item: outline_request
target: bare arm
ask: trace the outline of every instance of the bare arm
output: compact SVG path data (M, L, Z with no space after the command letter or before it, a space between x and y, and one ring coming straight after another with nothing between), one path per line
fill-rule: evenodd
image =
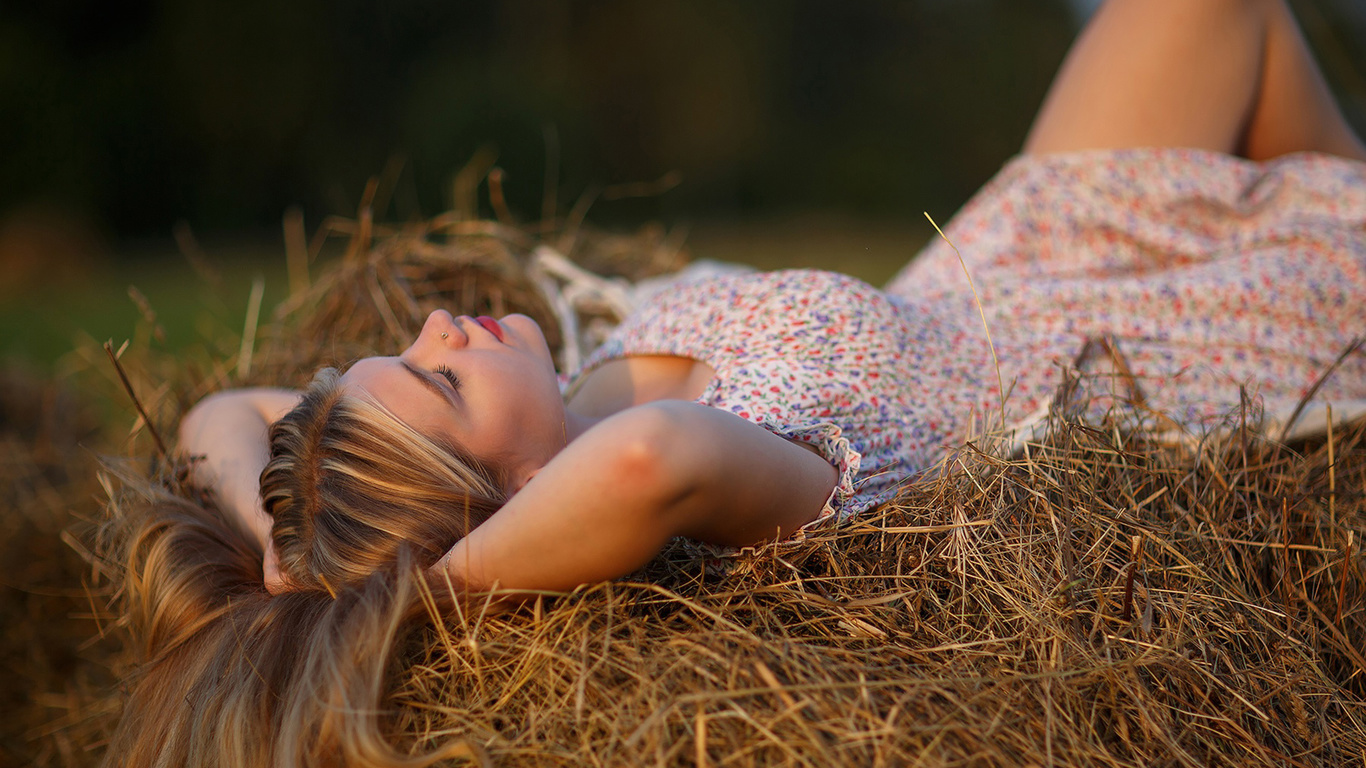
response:
M189 457L202 457L193 464L193 478L196 483L212 491L224 509L234 515L259 541L264 551L270 552L271 519L264 511L260 496L259 477L269 458L268 427L299 403L300 393L281 389L239 389L216 393L200 401L182 419L179 430L179 449ZM273 558L267 558L267 582L271 581Z
M580 584L619 577L647 563L673 536L684 535L719 545L744 546L788 534L818 516L837 479L837 471L820 456L734 415L683 401L661 401L633 408L603 421L567 447L523 487L500 511L462 540L441 561L455 582L477 590L494 586L516 590L567 590Z

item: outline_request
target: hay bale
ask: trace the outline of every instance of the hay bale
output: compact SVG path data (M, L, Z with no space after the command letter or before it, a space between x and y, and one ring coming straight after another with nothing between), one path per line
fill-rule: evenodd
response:
M1110 424L1088 426L1057 420L1048 438L1011 461L965 448L936 479L917 484L877 513L794 544L763 546L721 569L677 542L638 575L529 604L513 615L490 617L475 609L434 617L401 649L387 700L395 743L417 750L466 738L498 765L897 765L901 764L1258 765L1344 765L1366 761L1366 582L1359 537L1366 529L1366 424L1292 450L1240 429L1216 443L1162 445ZM432 306L465 313L526 311L554 338L560 326L526 269L535 237L488 222L438 222L371 243L360 226L350 252L311 288L289 299L264 337L247 381L299 385L319 365L398 350ZM644 238L620 272L636 278L662 264L660 238ZM214 375L176 381L172 389L189 394L222 385L234 366L219 364ZM593 251L564 248L591 265Z
M523 230L490 222L439 219L393 232L367 249L354 242L343 258L307 289L290 297L274 313L276 322L268 329L250 381L303 386L318 367L348 363L363 356L397 354L415 338L428 314L438 308L472 316L523 313L538 321L551 348L559 354L571 340L565 336L564 321L552 305L559 284L536 273L536 250L547 245ZM615 236L580 230L556 243L566 256L596 274L633 281L677 270L686 262L686 255L657 228L647 227L633 236ZM579 305L576 320L584 329L602 321L614 324L622 319L606 307ZM574 338L577 347L585 340Z
M443 616L415 646L394 693L402 733L427 745L461 735L484 745L499 764L665 764L952 765L1351 764L1365 755L1363 571L1348 542L1362 524L1363 426L1335 438L1336 488L1329 489L1326 445L1302 455L1251 437L1194 455L1080 426L1059 425L1050 440L1014 462L965 453L963 470L914 487L879 513L794 546L768 546L742 559L727 577L716 579L681 545L670 550L635 581L598 585L509 617Z
M85 764L91 760L84 746L96 743L111 723L102 721L99 709L89 705L104 698L115 680L105 662L118 645L92 638L98 631L90 619L109 595L87 591L88 563L64 538L66 531L97 514L94 456L80 446L98 433L98 424L88 404L61 382L46 380L16 366L0 367L0 562L5 565L0 588L0 674L6 682L0 690L0 763L37 766Z

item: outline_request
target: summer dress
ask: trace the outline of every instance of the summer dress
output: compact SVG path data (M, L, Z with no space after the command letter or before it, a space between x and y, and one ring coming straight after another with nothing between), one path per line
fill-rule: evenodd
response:
M931 243L881 291L849 276L808 270L740 274L678 283L638 307L565 383L567 392L588 370L629 355L677 355L706 362L717 374L697 402L734 413L781 436L811 444L839 471L839 481L820 519L854 515L892 497L903 483L932 468L952 450L984 432L1019 434L1055 406L1071 370L1083 370L1084 406L1095 412L1121 403L1158 426L1178 424L1197 432L1216 426L1246 400L1283 419L1318 381L1317 403L1332 402L1335 417L1360 413L1366 398L1366 353L1349 354L1329 376L1323 376L1366 326L1366 165L1324 155L1298 154L1259 164L1198 150L1138 149L1018 157L1007 164L945 228L974 281L976 300L957 256L941 239Z

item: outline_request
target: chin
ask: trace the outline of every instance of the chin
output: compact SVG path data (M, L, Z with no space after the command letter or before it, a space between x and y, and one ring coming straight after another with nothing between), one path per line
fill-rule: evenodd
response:
M516 328L530 330L537 336L543 337L543 333L538 323L533 319L527 315L513 313L498 319L500 323L506 326Z
M510 314L498 320L506 328L511 329L519 339L530 341L540 346L548 348L548 343L545 338L543 330L535 320L523 314Z

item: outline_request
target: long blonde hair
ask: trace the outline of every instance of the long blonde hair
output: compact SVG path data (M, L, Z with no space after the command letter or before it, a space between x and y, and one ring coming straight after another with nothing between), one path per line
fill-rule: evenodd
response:
M396 562L399 547L410 546L419 565L430 566L453 544L503 505L502 478L495 468L450 443L426 437L372 400L342 394L335 368L319 371L299 406L276 423L270 430L271 459L260 479L265 509L274 519L273 536L283 572L295 588L332 590L358 584L378 569Z
M279 766L348 764L420 766L470 749L464 744L413 756L397 750L385 735L382 703L393 654L407 632L428 616L418 593L424 569L503 503L496 471L453 446L427 439L374 403L342 394L335 369L318 373L299 406L271 429L271 460L262 476L262 496L275 519L274 542L294 591L273 597L264 590L261 547L243 527L217 509L210 497L195 498L127 473L102 534L102 551L115 581L118 608L125 618L141 661L105 763L134 766Z

